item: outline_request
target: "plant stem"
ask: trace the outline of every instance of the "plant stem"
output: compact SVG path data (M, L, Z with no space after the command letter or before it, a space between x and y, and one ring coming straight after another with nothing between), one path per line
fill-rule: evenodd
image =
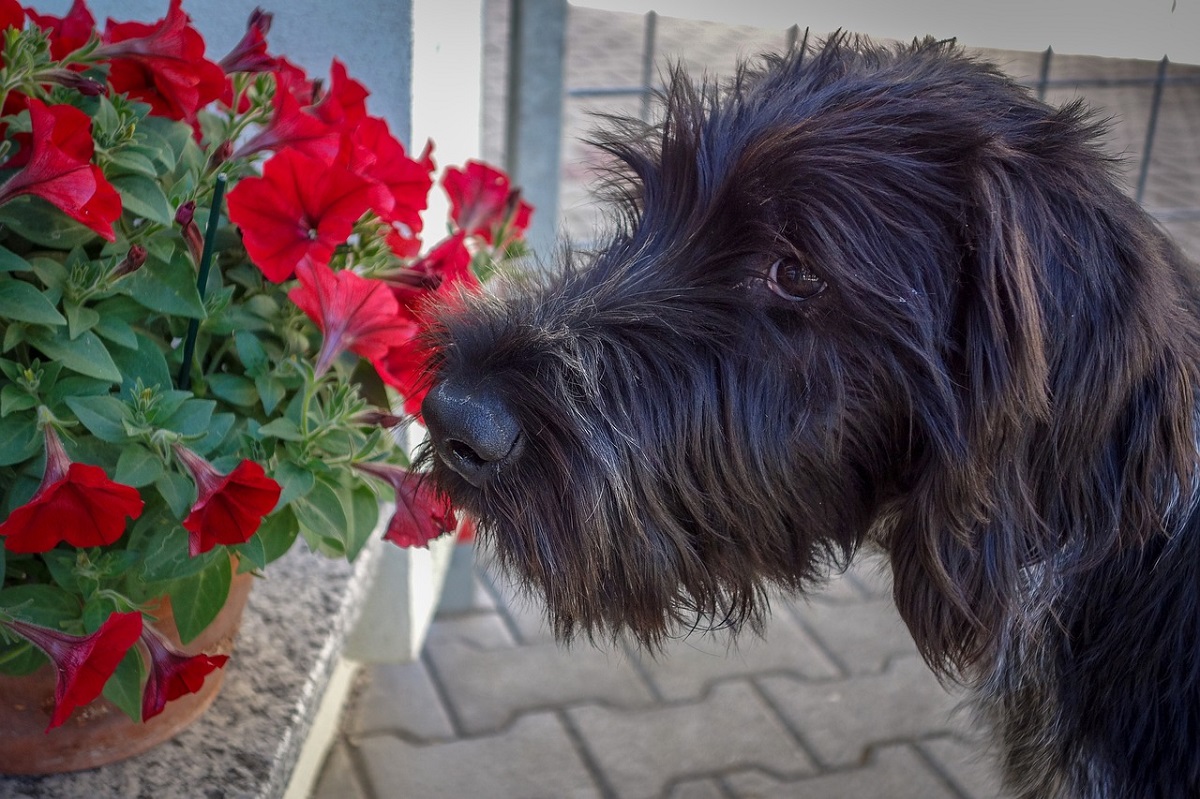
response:
M226 179L225 175L218 175L215 180L212 201L199 268L198 289L201 299L204 300L212 260ZM191 379L191 367L194 355L195 343L198 332L199 320L193 318L189 323L185 340L181 367L177 381L180 390L189 390Z

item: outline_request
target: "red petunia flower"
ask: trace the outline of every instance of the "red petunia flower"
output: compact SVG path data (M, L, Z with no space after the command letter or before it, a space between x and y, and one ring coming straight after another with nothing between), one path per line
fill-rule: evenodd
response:
M390 274L386 279L405 316L411 319L420 331L422 306L434 295L447 298L461 287L471 288L479 286L478 280L470 269L471 255L465 244L465 232L460 230L441 242L414 264ZM389 349L386 355L372 362L382 380L397 389L403 395L405 412L419 419L421 404L430 387L426 367L428 354L417 332L404 343Z
M198 110L222 95L225 84L225 74L219 65L205 58L205 43L181 8L181 0L171 0L167 15L153 24L107 21L101 45L96 52L97 57L110 60L109 81L115 91L148 103L154 114L195 124Z
M177 443L172 450L191 475L197 487L197 499L183 525L189 532L189 552L192 557L208 551L217 545L234 545L244 543L251 538L261 525L263 518L274 510L281 493L281 485L266 475L260 464L245 459L227 475L222 475L205 459Z
M50 550L63 540L75 547L91 547L111 544L123 535L128 518L139 518L144 504L136 489L110 480L100 467L70 461L57 435L50 425L45 430L46 464L41 485L28 502L14 510L0 526L0 536L7 551L15 553L38 553Z
M479 161L468 161L464 170L451 167L446 170L442 182L451 203L452 218L457 226L469 236L478 236L490 244L506 244L495 239L502 231L507 238L512 238L527 229L531 219L532 207L520 198L520 192L511 187L509 177L503 172Z
M411 472L402 467L381 463L358 463L354 466L365 473L387 482L395 492L396 508L383 538L401 547L425 547L432 540L454 530L457 525L457 519L453 509L446 497L435 489L423 474Z
M416 333L417 327L413 321L401 315L398 303L388 286L381 281L362 277L349 270L334 271L326 266L305 261L297 268L298 286L289 292L288 298L318 325L324 336L314 370L320 376L341 353L351 350L371 361L383 358L391 348L406 342Z
M11 27L19 30L24 27L26 12L17 0L0 0L0 32ZM32 10L29 14L33 15Z
M0 187L0 204L22 195L40 196L109 241L116 240L112 225L121 215L121 201L119 195L91 159L94 152L90 118L80 110L68 105L47 106L35 98L28 98L27 105L31 120L31 134L22 138L23 149L6 165L23 167Z
M150 663L142 700L142 722L146 721L162 712L167 702L188 694L198 692L203 686L206 676L215 669L223 667L229 659L227 655L201 655L189 656L173 650L159 634L149 627L142 630L141 639L150 655Z
M336 247L348 238L355 223L365 212L378 203L387 204L386 189L345 169L330 165L287 148L264 163L262 176L243 179L228 195L228 217L241 228L245 246L252 260L269 280L277 283L289 278L304 258L323 265L328 263Z
M272 101L274 112L270 123L236 149L232 157L242 158L264 150L272 150L276 152L288 147L330 164L338 154L342 144L342 134L337 128L302 109L300 103L293 94L281 87L276 91Z
M432 291L446 295L454 286L477 287L478 280L470 269L472 257L465 243L465 232L460 230L438 244L424 256L412 264L388 275L386 279L402 308L416 319L418 306L428 299Z
M139 639L143 626L142 616L139 612L112 613L97 631L88 635L78 636L14 619L0 622L42 650L51 660L56 672L55 705L47 731L62 725L74 710L91 702L101 694L104 686L128 651Z
M83 0L74 0L67 14L62 17L41 14L31 8L27 12L29 19L37 26L47 31L49 36L51 57L55 60L60 60L88 43L95 31L95 20Z
M433 183L431 175L435 167L431 154L433 145L428 145L417 160L409 157L404 147L391 133L385 121L374 117L365 117L356 126L351 136L353 151L351 169L365 178L382 184L387 189L388 205L373 208L377 215L392 227L388 237L389 246L403 256L413 255L419 244L417 238L422 229L421 212L427 208L428 195Z
M331 64L329 89L315 104L311 110L329 124L348 129L365 117L367 113L365 102L370 93L363 84L349 77L345 66L335 58Z
M273 14L264 11L260 8L255 8L249 18L246 31L242 38L227 55L217 63L226 74L241 72L256 73L272 71L276 65L276 59L267 53L266 35L269 31L273 20Z

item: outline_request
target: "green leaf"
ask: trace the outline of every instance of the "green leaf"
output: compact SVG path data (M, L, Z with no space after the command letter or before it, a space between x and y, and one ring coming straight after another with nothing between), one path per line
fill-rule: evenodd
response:
M0 223L18 232L21 237L35 244L59 250L67 250L96 241L98 237L96 232L72 219L48 202L39 197L21 196L0 205Z
M81 333L91 329L100 321L100 315L95 309L73 303L67 303L65 307L68 324L69 336L73 339L77 338Z
M138 349L138 340L136 332L132 326L124 320L113 316L106 316L101 312L98 319L92 328L98 335L122 347L129 349Z
M51 577L57 585L71 592L78 593L80 590L78 577L75 570L78 563L78 550L52 549L42 555Z
M339 537L347 526L346 512L337 491L337 486L322 478L317 478L311 490L301 499L290 504L300 525L300 532L313 550L327 549L324 539L328 537Z
M0 246L0 272L6 272L27 271L33 268L31 264L22 257L7 248Z
M144 553L141 577L145 583L160 585L155 593L162 593L170 581L198 574L208 568L215 559L221 558L228 559L227 553L218 548L194 557L189 556L188 545L188 532L177 523L169 522L163 523L161 519L151 527L136 524L130 534L130 547L138 546Z
M106 683L103 689L103 696L115 705L135 723L140 723L142 719L142 684L144 680L145 666L137 645L129 649L113 674Z
M20 618L34 624L57 629L64 622L78 619L81 610L78 598L57 585L41 583L12 586L0 591L0 608L4 608Z
M191 481L185 476L177 472L165 471L154 483L155 487L177 519L183 519L188 513L195 497L195 490Z
M0 418L0 466L10 466L24 461L43 451L43 437L37 429L34 415L27 412L19 412Z
M251 407L258 403L258 395L253 381L240 375L219 373L206 376L206 381L209 391L216 396L235 405Z
M230 413L218 413L213 415L203 438L189 443L189 447L199 455L206 456L225 439L237 420L236 416Z
M257 336L247 331L237 331L234 336L237 351L247 373L259 372L269 366L269 359Z
M262 375L255 378L254 383L264 410L268 414L273 413L286 396L287 389L285 384L280 380L267 375Z
M189 256L178 251L168 262L150 255L142 268L118 282L118 289L148 309L169 315L200 319L205 317L204 305L196 286L196 273Z
M285 460L279 463L272 476L280 485L282 489L278 507L283 507L305 496L314 486L316 478L312 472L301 467L290 461Z
M266 564L270 563L282 556L290 549L298 536L299 526L294 514L290 508L282 508L266 518L255 537L261 540L266 554Z
M129 439L125 429L125 423L128 418L128 406L114 396L100 396L66 397L66 403L82 424L97 438L110 443L123 443Z
M122 375L102 341L93 332L87 331L72 339L64 329L47 330L42 328L32 328L26 331L26 340L49 358L59 361L66 368L80 374L116 383L121 381Z
M174 212L162 188L157 181L143 175L133 174L111 176L110 182L121 196L123 210L128 211L155 222L168 226L174 223Z
M379 501L375 494L369 487L362 484L348 488L344 486L342 491L343 505L347 513L348 523L342 536L343 547L347 560L353 561L368 541L378 522L379 516Z
M157 178L158 170L151 159L147 156L137 152L131 148L127 147L111 152L107 160L110 168L106 172L113 177L119 174L131 174L140 175L153 179Z
M155 453L140 445L131 445L123 449L117 463L114 476L115 481L137 488L151 484L162 475L164 468L162 461Z
M280 417L258 428L260 437L272 437L290 441L303 441L303 435L296 423L285 417Z
M37 324L58 326L65 325L67 321L41 291L32 285L21 280L9 279L0 281L0 317Z
M173 384L172 376L165 358L154 340L136 332L137 349L120 348L110 352L112 359L117 365L122 375L122 391L127 392L133 389L139 379L146 388L156 387L161 391L166 391L172 388Z
M206 432L210 423L216 404L213 400L188 399L169 417L160 423L161 427L189 436L199 435Z
M23 387L13 384L6 384L0 390L0 418L16 411L26 410L36 407L38 400Z
M207 568L198 574L172 582L168 589L175 621L182 644L188 643L203 631L215 618L227 600L232 577L231 560L222 552L223 557L219 557Z

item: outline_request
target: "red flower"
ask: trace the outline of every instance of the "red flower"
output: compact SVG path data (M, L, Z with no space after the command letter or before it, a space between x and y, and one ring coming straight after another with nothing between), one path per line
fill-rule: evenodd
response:
M0 32L11 27L19 30L23 28L25 19L26 13L17 0L0 0ZM35 15L30 11L31 16ZM60 56L53 56L57 59Z
M226 74L241 72L257 73L270 71L275 68L276 59L267 54L266 35L269 31L274 16L270 13L265 12L260 8L256 8L250 15L247 25L247 29L243 37L235 46L218 64Z
M290 277L299 263L306 257L319 264L327 264L337 246L345 241L357 220L377 202L386 202L379 195L385 189L342 168L329 165L288 148L264 163L262 176L243 179L228 195L228 217L242 229L243 241L252 260L270 281L280 282Z
M27 10L28 17L35 24L49 33L51 58L58 61L87 44L95 31L95 20L83 0L74 0L68 14L61 18L49 15L43 15L32 9Z
M220 66L205 58L204 38L190 25L190 18L181 10L181 0L171 0L167 15L152 25L136 22L107 21L101 45L96 52L97 57L111 60L109 80L114 90L150 104L154 114L195 123L197 111L220 96L225 85L225 75Z
M205 677L215 669L223 667L228 660L228 655L202 655L188 656L172 649L162 637L151 628L147 627L142 630L141 639L150 655L150 662L146 683L143 690L142 713L143 722L161 713L167 702L187 694L199 692L204 683Z
M61 725L76 708L87 704L97 698L127 652L137 641L143 629L142 615L138 612L112 613L98 630L88 635L79 636L13 619L1 623L41 649L51 660L56 670L55 706L47 731Z
M288 147L325 162L332 162L341 147L342 135L336 128L302 109L300 103L292 93L279 86L272 100L274 111L271 122L237 149L232 157L241 158L265 150L279 151Z
M329 124L349 128L367 115L365 101L370 92L361 83L349 77L344 65L335 58L331 65L330 75L331 79L329 89L313 107L313 111Z
M137 489L111 481L100 467L70 461L53 427L47 426L45 430L46 464L41 485L29 502L14 510L0 526L5 550L15 553L38 553L50 550L63 540L75 547L90 547L110 544L121 538L126 526L126 519L140 516L144 504Z
M444 298L450 296L460 286L469 288L478 286L478 280L470 269L471 255L465 244L465 232L460 230L441 242L417 262L388 276L387 281L405 316L413 320L419 332L421 321L421 306L436 294ZM405 412L419 418L421 404L429 388L426 364L428 354L417 333L406 341L391 348L383 358L374 361L374 365L382 380L397 389L403 395Z
M416 319L418 306L429 297L431 292L438 292L444 295L454 286L459 285L470 287L478 286L478 280L470 269L472 257L465 244L465 232L460 230L438 244L418 261L389 275L387 280L401 306Z
M39 196L110 241L116 240L112 225L121 214L120 197L97 166L90 162L94 151L90 118L80 110L66 105L47 106L35 98L29 98L27 104L31 120L31 134L23 140L24 148L7 166L24 166L0 187L0 204L24 194Z
M427 207L428 194L433 182L431 175L435 167L431 154L432 145L427 145L418 160L410 159L401 143L391 134L385 120L367 116L359 122L351 138L354 150L350 168L358 174L383 185L387 191L387 205L373 208L377 215L391 226L392 230L388 237L389 246L403 256L415 254L417 238L422 228L421 212Z
M453 509L446 498L432 487L423 474L410 472L404 468L382 463L357 463L356 468L390 484L395 492L396 508L383 538L401 547L426 547L428 542L456 529L457 520Z
M288 298L316 323L324 335L315 368L318 375L323 374L336 357L348 349L371 361L383 358L391 348L409 340L416 332L416 324L400 314L400 307L388 286L381 281L364 278L348 270L335 272L326 266L305 261L296 269L300 284L288 293Z
M197 499L183 525L189 532L189 552L193 557L208 551L218 544L233 545L244 543L252 537L262 523L262 519L275 508L282 490L277 482L267 476L260 465L250 460L244 460L227 475L221 475L207 460L177 443L173 448L176 455L191 475L197 486Z
M502 230L511 238L528 228L533 208L521 199L519 191L511 188L508 176L500 170L478 161L468 161L464 171L451 167L446 170L442 182L451 203L453 221L468 235L477 235L489 243L504 244L493 240Z

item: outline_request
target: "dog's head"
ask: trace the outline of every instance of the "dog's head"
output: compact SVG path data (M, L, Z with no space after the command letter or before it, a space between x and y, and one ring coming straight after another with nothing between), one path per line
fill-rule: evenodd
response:
M1154 370L1179 304L1159 298L1171 255L1137 210L1112 185L1109 164L1095 147L1096 128L1077 105L1055 110L951 44L928 42L889 50L841 36L813 52L772 59L721 88L673 74L661 125L616 122L596 143L616 161L616 233L607 247L546 277L513 282L491 296L468 297L441 312L432 337L434 385L423 408L433 441L427 456L436 484L477 517L503 562L544 594L558 634L627 630L652 643L680 624L758 621L766 584L803 588L872 537L891 551L901 609L931 660L967 661L979 653L974 634L1006 614L1020 569L1061 544L1060 533L1084 508L1056 505L1041 482L1045 472L1083 483L1080 461L1114 458L1097 427L1116 425L1132 384ZM1190 434L1190 416L1179 430L1127 431L1130 437ZM1097 496L1101 511L1123 518L1112 497ZM1170 386L1172 404L1192 387Z

